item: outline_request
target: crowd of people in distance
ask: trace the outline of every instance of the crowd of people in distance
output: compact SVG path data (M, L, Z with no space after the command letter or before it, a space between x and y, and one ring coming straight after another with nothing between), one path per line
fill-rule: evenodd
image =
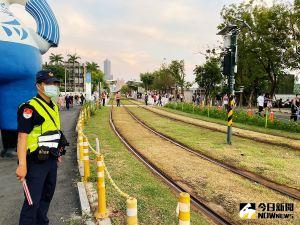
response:
M75 107L73 106L83 105L85 101L85 97L82 93L80 94L68 94L65 96L64 96L60 94L57 100L57 103L61 111L62 110L70 110L68 109Z
M177 101L178 100L182 102L184 101L184 99L183 94L179 94L176 96L176 100L174 95L169 93L165 93L161 94L156 92L151 91L153 92L146 92L144 95L144 100L146 105L149 105L150 101L150 96L152 101L152 103L153 105L162 106L168 102ZM138 98L142 99L142 94L140 93L138 93Z
M297 121L300 117L300 97L297 93L295 96L291 101L288 98L284 103L281 98L277 101L273 102L273 101L269 96L269 94L260 94L257 99L258 109L258 113L260 116L265 109L266 109L270 111L274 105L275 103L275 107L279 108L289 108L291 109L291 113L290 120L295 121Z
M286 101L279 99L275 100L271 98L270 94L267 93L263 94L261 93L257 98L257 105L258 109L257 114L260 116L265 116L266 113L271 113L273 108L291 108L291 113L290 120L295 121L300 120L300 97L298 93L292 100L287 99ZM179 93L175 94L169 93L159 93L155 91L149 91L143 94L138 92L136 95L137 99L143 99L146 105L151 105L162 106L170 102L185 102L186 100L183 94ZM208 105L213 106L227 110L229 103L230 99L228 94L224 94L218 93L214 99L205 99L205 96L202 94L196 92L192 94L192 103L196 106ZM235 96L233 99L233 109L239 104L238 100L240 99Z

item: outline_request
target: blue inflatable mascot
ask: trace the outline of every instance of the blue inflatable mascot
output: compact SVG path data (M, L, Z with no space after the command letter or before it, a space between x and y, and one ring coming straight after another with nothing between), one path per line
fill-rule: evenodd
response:
M46 53L50 47L57 47L59 40L59 29L57 21L50 7L45 0L0 0L0 57L1 61L0 66L0 126L3 144L5 150L9 148L16 148L16 142L17 117L16 113L18 107L21 103L25 102L35 95L35 75L42 67L42 54ZM37 23L37 30L36 32L29 28L24 27L22 23L17 19L9 9L11 4L20 4L24 6L27 12L31 14Z

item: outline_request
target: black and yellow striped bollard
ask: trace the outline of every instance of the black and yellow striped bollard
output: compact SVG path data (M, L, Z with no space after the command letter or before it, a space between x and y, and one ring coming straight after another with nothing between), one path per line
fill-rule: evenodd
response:
M230 95L229 99L229 103L227 112L228 114L227 127L228 125L227 132L227 144L231 144L232 143L231 140L232 132L233 116L234 112L233 108L234 104L234 96L232 95Z

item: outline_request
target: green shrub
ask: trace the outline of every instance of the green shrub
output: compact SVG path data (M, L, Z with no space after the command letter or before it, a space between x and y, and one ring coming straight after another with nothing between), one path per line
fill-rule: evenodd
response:
M218 119L225 121L227 120L227 114L226 110L222 109L203 107L195 106L190 103L167 103L164 107L181 111L188 113L192 113L198 115L205 116ZM264 127L266 119L258 115L248 116L247 112L240 110L234 110L233 121L237 123L241 123L255 126ZM278 120L275 118L273 122L269 120L267 125L269 129L283 130L296 133L300 132L300 124L290 121L287 122Z

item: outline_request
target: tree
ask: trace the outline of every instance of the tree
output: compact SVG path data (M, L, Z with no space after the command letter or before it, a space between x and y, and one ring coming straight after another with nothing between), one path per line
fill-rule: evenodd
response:
M154 79L153 84L153 88L157 90L166 92L172 88L175 84L175 80L170 71L167 67L166 69L163 65L163 67L153 73Z
M121 93L124 94L126 94L130 92L131 91L129 87L127 86L129 85L123 85L121 89Z
M76 54L71 55L73 54L68 54L68 62L74 65L77 63L79 63L79 61L78 60L82 58L79 56L75 53Z
M211 94L216 87L216 85L220 84L222 80L222 76L219 65L219 59L217 58L212 57L207 60L205 64L201 66L197 66L194 70L194 74L196 75L196 79L195 80L198 85L205 90L205 99L207 100L211 95Z
M96 70L98 71L92 71L91 73L91 77L92 81L93 91L95 91L97 86L98 86L100 82L103 83L104 83L104 73L100 70Z
M181 61L175 60L174 59L168 67L169 70L175 81L177 86L179 86L181 90L182 95L183 94L185 85L185 67L184 60L179 60Z
M153 74L148 72L146 73L142 73L140 74L140 78L144 85L144 87L146 91L147 92L153 83L155 78Z
M249 65L247 70L253 65L259 64L260 68L256 66L259 70L259 74L263 76L261 72L265 74L269 82L269 91L271 96L274 95L278 82L279 77L285 75L284 71L288 69L293 69L299 67L299 54L297 54L297 44L299 47L299 33L297 34L297 28L299 32L298 21L295 16L297 1L295 1L295 5L280 3L275 3L272 7L268 8L260 5L257 1L253 0L248 3L233 4L223 8L221 15L223 19L223 23L219 27L219 29L223 28L226 24L236 24L237 22L236 18L244 20L252 27L251 31L244 29L241 30L241 34L238 41L239 49L239 53L238 68L241 64L239 63L247 58Z
M138 83L134 81L129 81L126 83L129 89L135 91L137 91L139 86L139 83Z
M104 78L104 73L100 70L99 69L99 65L95 62L91 61L93 62L86 62L86 68L87 72L90 72L91 74L92 83L93 87L93 92L99 84L99 82L102 82L103 84Z
M60 54L55 54L51 53L51 55L49 57L50 63L55 64L53 65L57 65L63 62L63 56Z
M93 72L98 71L99 65L95 62L86 62L86 68L88 72Z

